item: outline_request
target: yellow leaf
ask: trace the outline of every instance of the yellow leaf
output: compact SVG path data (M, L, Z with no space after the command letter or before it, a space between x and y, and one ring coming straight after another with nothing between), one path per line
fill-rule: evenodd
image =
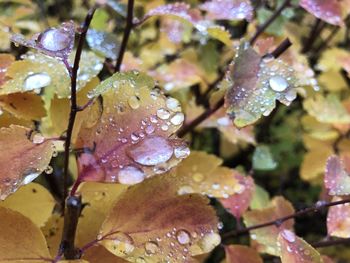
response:
M48 219L51 215L55 204L55 200L46 188L36 183L31 183L23 187L18 190L15 194L11 195L4 201L0 202L0 206L9 208L22 214L28 218L39 227L43 226Z
M47 245L51 255L56 255L59 249L60 244L61 242L63 227L63 217L62 217L56 213L51 215L51 216L46 223L41 229L46 239Z
M127 263L128 261L116 256L108 251L107 249L102 246L94 246L90 248L83 254L82 258L86 260L91 263Z

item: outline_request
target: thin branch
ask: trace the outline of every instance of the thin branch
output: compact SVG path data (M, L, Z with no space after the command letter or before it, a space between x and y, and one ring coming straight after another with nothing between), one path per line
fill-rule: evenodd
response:
M316 248L332 246L337 245L345 245L350 244L350 238L344 238L340 239L334 239L321 241L314 243L311 244L312 246Z
M324 22L317 18L311 30L310 35L308 39L306 39L304 46L302 50L302 53L305 53L309 51L312 47L317 38L320 34L323 29L325 28L326 24Z
M77 105L76 87L77 85L77 77L81 55L86 36L86 34L94 14L95 8L90 9L80 30L80 35L78 43L77 50L75 56L73 68L68 65L67 71L69 71L71 82L71 96L70 100L71 104L68 127L66 134L64 154L64 171L63 176L64 184L64 188L62 209L64 214L65 205L64 203L68 193L68 183L69 159L71 140L73 130L75 121L76 115L80 108Z
M119 72L123 59L126 48L128 42L129 36L133 27L133 16L134 4L134 0L128 0L128 4L127 17L126 24L122 41L117 59L115 68L115 72Z
M323 209L328 207L350 203L350 199L346 199L342 200L333 202L318 202L314 205L310 207L303 209L300 210L293 214L283 217L267 222L251 226L243 229L231 231L223 234L221 238L226 239L233 237L239 236L251 232L249 231L270 226L274 226L278 227L286 221L309 213L315 213L319 212Z
M187 133L191 131L201 123L213 114L218 110L224 105L224 97L223 97L211 108L209 108L193 120L188 124L182 127L176 134L180 137L184 137ZM274 56L275 59L288 49L291 45L291 43L287 37L273 52L270 53L265 55L270 55ZM220 77L217 79L224 79L224 74L225 76L226 72L225 70Z
M253 45L259 36L277 19L284 9L291 5L290 4L291 0L285 0L280 7L276 9L272 16L260 26L258 28L256 32L250 40L250 44Z
M330 34L327 37L318 47L313 50L314 55L315 54L319 54L320 50L321 51L328 46L328 45L332 40L338 32L341 29L339 28L341 27L338 26L334 27Z

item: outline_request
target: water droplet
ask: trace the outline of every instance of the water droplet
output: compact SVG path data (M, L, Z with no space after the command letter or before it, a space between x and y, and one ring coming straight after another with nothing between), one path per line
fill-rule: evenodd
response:
M182 245L186 245L186 244L190 243L191 240L190 235L186 230L179 230L176 234L176 238L178 242Z
M272 90L276 91L277 92L281 92L288 88L289 85L285 78L284 78L281 76L274 76L269 79L269 84Z
M224 225L223 222L219 221L221 222L218 222L217 227L219 230L223 229Z
M281 234L285 240L286 239L288 242L292 243L296 241L296 237L294 233L292 231L285 229L281 231Z
M129 107L130 106L132 109L136 109L140 107L139 99L135 96L131 96L128 100Z
M125 166L125 167L121 169L118 173L118 179L121 184L126 184L130 185L135 184L142 182L145 178L145 173L140 169L133 166Z
M155 130L155 127L153 125L149 125L145 128L145 132L148 134L152 134Z
M136 263L146 263L146 260L142 257L140 257L136 259Z
M133 244L133 239L127 234L120 232L114 235L113 236L113 247L115 250L119 250L121 253L126 254L130 254L135 248Z
M145 249L148 254L155 254L158 250L158 244L156 242L150 241L151 242L146 242L145 247Z
M24 184L24 185L29 183L32 182L35 178L39 176L39 173L35 172L31 173L29 173L25 175L24 174L23 181L22 183Z
M24 81L24 90L26 91L30 91L35 89L42 88L48 86L51 82L51 77L46 73L35 73L26 77L26 78Z
M167 110L163 108L161 108L157 110L157 115L160 119L167 120L170 116L170 112Z
M235 194L240 194L244 192L245 190L245 186L242 184L238 183L234 185L233 190Z
M183 159L189 156L190 154L190 150L186 145L182 145L177 147L174 149L174 154L176 158Z
M171 119L170 122L174 125L179 125L183 123L184 119L184 114L180 112L176 113Z
M168 140L160 136L151 136L146 138L142 141L132 146L127 150L127 154L136 162L143 165L151 166L159 164L168 161L172 157L173 153L173 147L169 144Z
M204 236L200 242L200 245L204 252L208 252L210 251L218 245L220 244L221 240L221 238L219 234L212 232L214 233L209 233Z
M296 91L292 89L286 92L288 93L285 94L285 98L289 101L293 101L297 96Z
M180 195L189 194L194 192L193 188L190 186L186 185L181 187L178 189L178 194Z
M51 51L58 51L62 50L66 48L70 45L71 40L69 34L63 31L56 29L50 29L40 35L40 42L43 47L44 48Z
M199 173L195 173L193 176L193 180L196 182L200 182L203 181L204 177L203 174Z
M171 110L172 111L176 112L181 110L179 101L173 98L169 98L166 100L166 104L167 108Z
M45 138L46 137L43 137L40 133L36 133L32 138L32 142L35 144L40 144L44 142Z
M43 171L47 174L51 174L53 172L53 168L49 165L45 168L45 171Z

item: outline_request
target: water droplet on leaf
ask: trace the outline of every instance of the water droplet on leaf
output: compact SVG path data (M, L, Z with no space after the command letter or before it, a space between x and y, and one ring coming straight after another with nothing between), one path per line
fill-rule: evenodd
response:
M269 84L271 88L272 89L277 92L281 92L287 89L289 85L285 78L284 78L281 76L274 76L269 79Z
M129 185L136 184L142 182L145 178L145 173L140 169L133 166L125 166L125 167L121 169L118 173L118 179L120 183Z
M26 91L30 91L35 89L42 88L48 86L51 82L51 77L46 73L35 73L30 75L25 79L24 84L24 90Z
M179 230L176 234L176 238L178 242L182 245L186 245L186 244L190 243L191 240L190 235L186 230Z

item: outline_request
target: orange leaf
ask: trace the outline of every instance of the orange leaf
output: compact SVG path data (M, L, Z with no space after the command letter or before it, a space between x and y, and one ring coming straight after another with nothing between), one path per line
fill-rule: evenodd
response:
M154 83L152 79L145 75L137 72L129 72L127 73L118 73L103 82L90 94L97 95L102 94L103 102L101 106L98 101L92 105L79 133L76 147L84 150L78 159L80 180L87 181L118 182L124 184L133 184L141 182L147 177L167 171L189 155L189 150L184 142L172 135L182 124L184 117L178 101L172 98L167 98L157 90L153 90Z
M226 259L227 263L263 263L263 261L259 254L253 249L249 247L241 245L231 245L225 247Z
M53 151L52 143L49 141L45 141L45 139L39 135L32 134L33 131L27 128L19 126L12 125L8 128L0 128L0 148L5 154L0 155L0 165L4 170L0 176L0 199L5 199L7 196L15 191L22 185L28 184L43 172L48 165L51 159Z
M5 75L6 77L6 71L9 66L15 61L15 57L13 55L9 54L0 54L0 87L6 80Z
M147 258L147 262L186 262L190 259L191 255L201 254L211 251L220 241L220 237L216 231L218 221L215 215L215 211L209 206L207 198L196 194L177 195L177 188L172 179L166 175L152 178L129 188L125 193L121 195L114 205L102 226L99 237L103 245L111 252L132 262L144 262L141 260Z

